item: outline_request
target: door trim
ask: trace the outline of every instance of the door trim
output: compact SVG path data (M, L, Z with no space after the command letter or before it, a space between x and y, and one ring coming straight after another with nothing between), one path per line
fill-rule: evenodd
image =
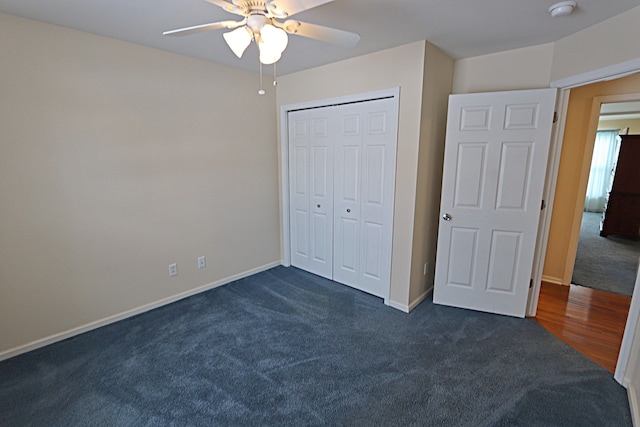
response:
M530 291L527 305L526 316L531 317L535 317L538 305L541 282L543 279L543 270L547 247L551 219L551 215L553 208L562 147L562 137L564 133L566 121L566 114L558 114L558 120L552 131L552 137L549 150L549 155L543 195L546 205L539 219L539 226L537 236L536 248L532 270L532 275L533 285ZM556 111L562 111L566 112L569 100L569 90L563 90L557 95L556 102Z
M288 112L296 110L331 106L357 102L364 102L381 98L386 98L393 97L399 114L399 101L400 87L396 87L387 89L324 99L308 101L280 106L280 117L279 121L280 131L280 159L279 157L280 166L281 234L282 260L282 265L287 266L291 266L290 227L289 204L289 153L288 128ZM390 299L388 295L384 299L387 306Z
M550 82L550 87L560 89L557 102L558 116L557 128L553 133L550 150L553 156L549 161L547 172L545 198L547 206L543 212L538 233L538 243L532 272L533 286L530 292L526 316L535 317L537 309L547 245L548 244L549 230L554 203L555 191L559 170L559 166L570 93L570 89L594 83L616 79L640 72L640 57L632 60ZM637 318L631 319L634 325L640 321L640 314Z

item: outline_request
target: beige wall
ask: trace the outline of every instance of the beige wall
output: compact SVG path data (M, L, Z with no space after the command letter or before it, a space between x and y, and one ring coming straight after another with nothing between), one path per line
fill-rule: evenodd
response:
M593 140L588 138L588 128L594 97L601 96L640 92L640 73L620 79L583 86L571 90L562 147L555 197L543 274L544 280L569 285L575 257L576 233L579 233L580 223L576 215L583 208L588 176L588 166L593 148Z
M449 62L427 43L422 41L316 68L280 77L277 98L278 106L386 89L400 86L400 97L396 184L390 304L400 307L408 307L411 303L412 287L419 290L425 287L420 276L418 283L412 283L412 257L414 238L422 241L426 237L414 235L419 150L421 146L421 129L423 86L425 55L431 56L438 73L442 71L439 64ZM439 203L438 195L431 195L429 202L432 208ZM445 81L444 90L448 91Z
M640 20L640 5L624 13L560 40L555 43L551 80L554 81L635 59L640 58L640 32L638 24Z
M0 215L0 357L4 351L152 303L280 260L275 98L273 91L262 98L257 96L258 75L123 42L0 14ZM168 278L168 264L178 262L179 276ZM195 260L202 255L207 257L207 268L198 271Z
M553 43L512 50L459 60L455 62L453 93L469 93L505 90L536 89L549 87L550 77L554 47Z
M411 271L411 290L409 300L412 303L420 300L424 293L433 290L437 236L439 223L439 212L445 140L448 98L452 88L453 72L453 61L433 45L427 42L425 52L420 140L414 223L414 235ZM424 275L424 262L427 262L427 274Z
M624 129L629 128L629 134L640 134L640 119L624 119L622 120L603 120L599 122L598 126L598 130L603 130Z

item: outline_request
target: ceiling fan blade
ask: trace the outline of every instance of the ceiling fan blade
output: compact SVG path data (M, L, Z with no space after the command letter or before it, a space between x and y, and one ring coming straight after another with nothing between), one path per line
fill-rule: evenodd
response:
M244 13L234 4L230 1L220 0L204 0L212 4L220 7L224 9L225 11L243 16L244 16Z
M319 25L291 20L284 22L283 29L289 33L322 41L349 48L355 46L361 38L359 34Z
M244 24L244 21L220 21L222 22L217 22L182 28L163 32L163 35L178 36L182 36L196 33L206 31L214 30L224 28L235 28L239 26Z
M271 2L277 6L276 10L286 12L288 17L301 12L321 5L327 3L334 1L335 0L275 0Z

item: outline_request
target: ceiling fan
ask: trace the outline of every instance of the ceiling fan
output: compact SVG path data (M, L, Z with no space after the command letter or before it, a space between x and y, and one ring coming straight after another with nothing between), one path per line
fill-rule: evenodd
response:
M288 18L298 13L334 1L327 0L204 0L214 5L221 7L226 11L244 17L239 21L223 21L182 28L164 32L163 35L180 36L205 31L221 29L229 29L234 30L223 34L224 39L236 56L240 59L251 42L255 40L259 48L261 64L273 64L279 60L288 43L288 33L346 47L354 47L360 39L359 35L354 33L324 26L299 21Z

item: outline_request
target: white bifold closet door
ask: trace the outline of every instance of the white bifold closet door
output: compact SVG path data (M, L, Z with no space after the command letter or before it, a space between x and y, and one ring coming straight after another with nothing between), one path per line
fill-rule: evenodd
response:
M377 100L289 112L289 146L291 261L292 265L383 298L388 298L390 277L397 135L397 109L394 97Z
M289 112L289 148L290 198L291 264L305 270L330 279L333 277L333 148L336 130L330 128L330 123L335 121L335 112L331 107L293 112Z

